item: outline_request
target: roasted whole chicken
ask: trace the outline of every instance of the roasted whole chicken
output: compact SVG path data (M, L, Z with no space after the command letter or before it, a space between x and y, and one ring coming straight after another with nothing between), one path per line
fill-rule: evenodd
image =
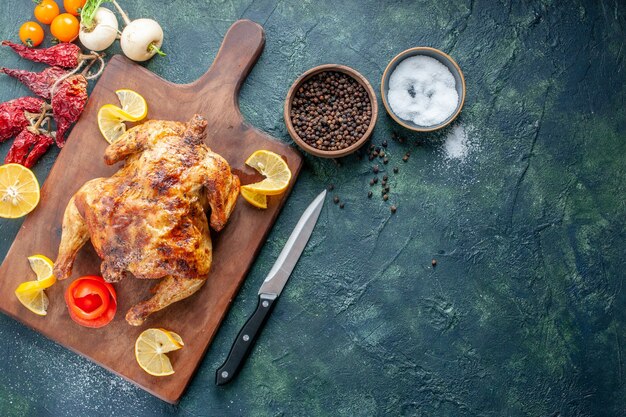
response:
M84 184L68 203L64 216L61 241L54 271L58 279L68 279L78 251L89 239L102 261L101 274L107 282L117 282L128 276L144 279L162 279L154 288L152 297L132 307L126 315L127 323L136 326L142 324L149 315L191 295L200 289L206 280L212 263L212 245L208 226L218 232L224 227L234 208L240 187L239 177L231 173L229 164L219 155L212 152L204 142L206 120L196 114L187 124L169 121L150 121L129 130L106 149L104 159L109 166L125 159L125 165L111 177L93 179ZM210 217L208 222L206 212L210 207Z

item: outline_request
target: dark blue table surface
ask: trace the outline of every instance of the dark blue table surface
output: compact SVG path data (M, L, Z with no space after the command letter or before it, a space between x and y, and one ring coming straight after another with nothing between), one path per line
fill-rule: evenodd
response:
M283 100L293 80L304 71L321 63L341 63L359 70L378 90L384 67L395 54L411 46L433 46L453 55L465 73L468 93L463 113L451 128L434 134L413 134L395 125L382 108L372 142L378 145L387 140L389 165L378 164L390 177L390 201L382 201L377 183L372 200L367 198L373 162L351 156L336 162L307 156L304 171L185 396L177 407L169 405L0 314L0 414L4 416L157 416L405 415L410 416L625 416L626 295L622 289L626 271L626 133L625 2L617 0L574 1L297 1L251 0L120 1L131 17L154 17L164 28L166 58L156 58L145 65L173 83L192 82L209 67L228 27L239 17L262 23L268 39L263 54L241 90L240 104L247 121L286 142L291 142L282 119ZM257 290L307 203L330 182L346 207L342 210L329 199L310 242L244 370L233 384L219 388L214 385L214 372L225 357L236 332L254 308ZM0 38L15 39L20 24L31 17L33 4L25 0L0 5ZM3 260L20 226L21 220L0 220L0 256ZM12 79L0 77L1 102L29 93ZM6 47L0 50L1 66L33 69L42 67L16 58ZM52 150L33 170L43 182L58 152ZM0 158L6 155L10 143L0 144ZM405 143L391 139L395 131Z

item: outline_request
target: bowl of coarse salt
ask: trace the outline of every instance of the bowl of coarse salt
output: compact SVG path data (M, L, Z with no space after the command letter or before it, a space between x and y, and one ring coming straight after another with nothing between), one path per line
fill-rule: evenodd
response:
M432 131L443 128L452 122L459 115L465 100L465 82L463 74L459 66L451 57L440 50L428 47L414 47L406 50L395 56L390 62L384 71L381 83L381 96L387 112L397 123L411 130L423 132Z

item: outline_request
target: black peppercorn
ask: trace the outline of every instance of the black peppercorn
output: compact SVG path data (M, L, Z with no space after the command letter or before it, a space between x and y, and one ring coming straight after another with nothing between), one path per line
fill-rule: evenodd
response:
M392 205L390 208L391 212L394 213L395 213L397 209L395 205Z
M311 146L318 149L328 151L345 149L359 140L366 131L371 122L371 104L365 88L349 75L333 71L327 71L315 75L301 84L294 96L290 116L292 124L298 136Z

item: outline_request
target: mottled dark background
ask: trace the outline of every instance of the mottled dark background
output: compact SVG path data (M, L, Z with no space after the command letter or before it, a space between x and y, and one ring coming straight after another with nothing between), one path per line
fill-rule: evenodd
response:
M626 416L625 361L626 293L622 290L626 267L626 167L625 56L626 4L623 0L573 1L424 1L121 0L131 17L154 17L164 26L166 58L154 58L146 67L169 80L181 83L193 81L208 68L228 27L238 18L249 18L264 25L267 37L265 50L241 91L241 108L248 122L289 143L282 117L283 98L293 80L311 66L333 62L355 67L378 89L385 65L397 53L412 46L434 46L454 56L465 73L468 91L465 108L454 127L438 134L414 135L397 127L382 109L372 142L390 141L388 169L399 165L399 175L391 175L391 199L383 203L378 182L373 199L367 200L372 163L351 156L338 163L309 157L294 191L190 387L178 406L171 406L5 317L0 315L0 414L4 416L154 415L211 416L397 415L416 416ZM307 202L331 182L346 205L342 211L328 200L310 243L248 363L235 383L219 389L214 384L214 370L221 364L238 329L255 306L257 290ZM32 2L21 0L0 5L0 37L15 39L18 27L31 14ZM22 221L4 220L0 222L0 259L5 255ZM25 89L6 77L0 79L1 101L27 94ZM11 67L38 68L1 49L0 64ZM43 182L57 154L52 151L34 170ZM390 140L394 130L408 139L404 145ZM404 164L400 158L409 150L412 157ZM390 203L399 206L395 216L389 212ZM2 144L0 154L3 158L10 146Z

